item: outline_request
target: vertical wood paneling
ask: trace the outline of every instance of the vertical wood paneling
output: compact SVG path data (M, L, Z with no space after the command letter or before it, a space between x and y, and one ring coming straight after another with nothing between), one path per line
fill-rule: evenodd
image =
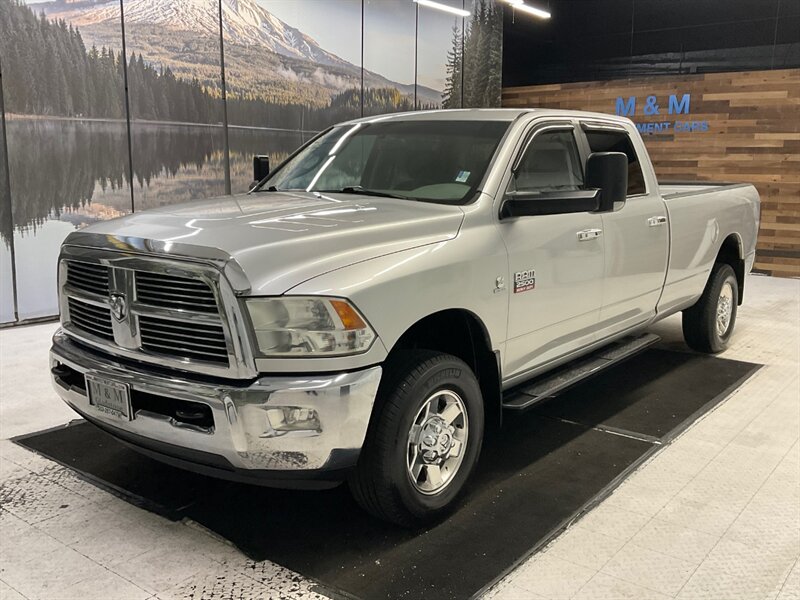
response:
M645 78L509 88L503 89L503 106L511 108L524 107L539 107L586 110L614 114L616 98L636 96L638 113L632 118L638 123L669 121L708 121L708 131L662 133L643 136L660 180L708 180L754 183L761 194L762 208L755 269L779 276L800 276L800 69L777 70ZM666 115L669 94L691 94L691 113L687 115ZM658 97L661 114L650 116L642 114L645 96Z

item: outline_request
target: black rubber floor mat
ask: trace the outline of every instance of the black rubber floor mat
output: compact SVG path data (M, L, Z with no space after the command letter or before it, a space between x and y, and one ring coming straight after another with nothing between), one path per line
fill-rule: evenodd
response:
M758 365L704 355L654 349L643 353L606 371L550 400L543 401L532 408L537 413L584 424L631 432L663 440L680 431L682 423L700 411L704 412L715 398L720 400L752 374Z
M367 516L352 502L345 487L323 492L282 491L221 481L174 469L137 454L86 422L19 438L15 441L70 467L137 504L174 518L188 517L230 540L252 559L273 561L320 582L324 588L364 598L466 598L482 591L612 488L657 446L646 440L610 434L592 427L627 414L623 425L638 424L649 432L660 431L652 419L667 419L665 427L682 428L698 415L698 408L711 406L758 367L752 364L652 350L617 368L617 387L611 386L612 372L580 385L564 396L565 406L560 410L556 399L529 413L507 415L503 429L486 440L478 469L457 511L446 521L426 531L411 532L392 527ZM590 413L579 400L582 396L614 404L613 410ZM629 373L641 373L651 369L650 392L644 395ZM682 403L671 397L669 411L661 411L662 390L681 390Z

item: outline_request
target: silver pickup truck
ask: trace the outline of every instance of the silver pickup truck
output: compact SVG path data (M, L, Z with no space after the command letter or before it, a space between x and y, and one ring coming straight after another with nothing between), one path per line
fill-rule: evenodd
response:
M682 310L685 341L698 352L721 352L729 343L748 273L754 262L760 200L753 186L704 183L659 184L640 136L629 119L582 112L527 109L430 111L360 119L334 126L315 137L269 173L262 156L254 162L259 180L250 193L138 213L75 232L65 240L59 262L61 328L52 340L51 369L56 392L82 417L144 453L170 464L215 476L282 487L323 488L347 481L358 503L382 519L413 526L439 517L451 507L477 463L485 433L500 426L504 410L521 410L650 345L656 337L644 331L653 322Z

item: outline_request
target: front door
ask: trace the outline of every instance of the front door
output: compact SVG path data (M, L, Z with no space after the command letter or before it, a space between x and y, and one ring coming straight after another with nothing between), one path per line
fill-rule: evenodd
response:
M508 337L504 362L504 372L507 379L513 378L589 344L595 339L600 308L604 262L604 243L602 218L600 214L587 212L516 217L500 220L499 227L508 251L509 263L508 289L509 301ZM508 191L545 192L579 190L583 188L583 170L574 128L571 123L541 125L534 129L521 157L516 160L508 186Z

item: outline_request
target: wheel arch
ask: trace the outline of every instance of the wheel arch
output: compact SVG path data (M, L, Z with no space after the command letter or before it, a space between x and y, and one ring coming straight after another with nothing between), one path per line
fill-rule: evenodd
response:
M745 262L742 239L738 233L730 233L723 241L717 254L715 261L716 264L727 264L731 266L736 276L739 290L738 301L738 305L742 304L744 295L745 277Z
M474 312L461 308L442 310L425 316L406 329L389 351L388 361L397 352L406 350L423 349L446 353L458 357L470 366L478 379L483 399L486 430L499 428L502 420L502 404L500 358L499 352L493 350L488 330L482 320Z

